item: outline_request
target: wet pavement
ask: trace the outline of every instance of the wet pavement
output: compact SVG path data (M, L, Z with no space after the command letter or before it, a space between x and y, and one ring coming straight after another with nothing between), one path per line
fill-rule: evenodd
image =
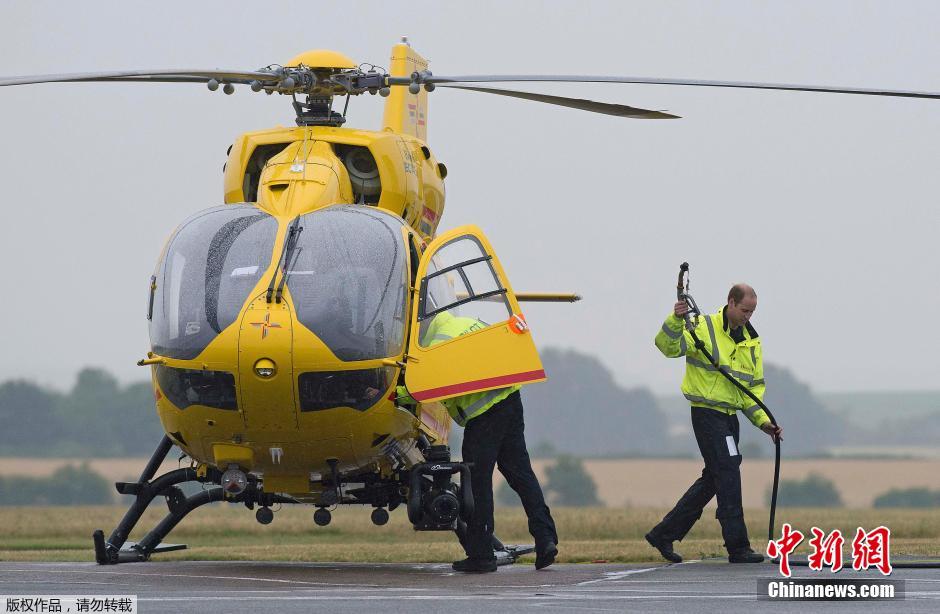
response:
M436 612L448 613L490 611L504 604L513 611L538 609L562 612L751 612L758 608L782 612L842 611L849 612L940 612L940 569L895 569L890 579L906 581L904 601L862 602L773 602L758 600L758 583L761 578L779 578L776 566L769 563L754 565L730 565L718 559L670 565L646 564L558 564L541 571L522 564L501 567L495 574L457 574L444 564L383 564L172 561L100 566L93 563L0 563L0 595L137 595L139 613L172 612L205 614L264 609L279 612ZM839 572L837 578L882 578L878 571L855 572L850 569ZM827 578L833 574L796 567L792 577Z

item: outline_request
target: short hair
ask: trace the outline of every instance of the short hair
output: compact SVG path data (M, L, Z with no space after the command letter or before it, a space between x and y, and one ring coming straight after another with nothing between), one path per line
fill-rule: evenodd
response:
M744 283L737 283L729 289L728 298L728 303L733 302L738 303L746 296L753 296L756 300L757 296L755 290L750 286Z

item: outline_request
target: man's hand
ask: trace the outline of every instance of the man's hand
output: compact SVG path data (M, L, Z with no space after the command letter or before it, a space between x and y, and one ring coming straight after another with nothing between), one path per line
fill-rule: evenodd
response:
M677 301L674 306L674 312L675 316L681 319L690 311L688 304L684 301Z
M783 431L782 427L777 426L770 422L766 422L761 428L761 430L768 434L772 440L775 440L775 437L782 441L783 439L782 435Z
M405 406L413 406L417 404L417 402L410 394L405 386L396 386L396 398L395 400L398 405Z

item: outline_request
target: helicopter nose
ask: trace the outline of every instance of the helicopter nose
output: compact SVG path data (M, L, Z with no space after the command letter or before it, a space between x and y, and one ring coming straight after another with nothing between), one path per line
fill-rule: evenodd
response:
M238 358L241 405L248 428L275 431L297 428L297 416L294 397L291 355L293 334L290 309L286 301L268 303L265 296L261 295L251 302L242 319L238 343Z

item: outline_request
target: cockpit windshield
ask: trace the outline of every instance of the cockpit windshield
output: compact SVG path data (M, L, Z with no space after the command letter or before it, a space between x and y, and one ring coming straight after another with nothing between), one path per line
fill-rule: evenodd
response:
M278 222L272 217L250 205L225 205L200 212L183 222L172 237L156 272L150 333L152 347L156 354L172 358L194 359L223 330L234 322L251 291L269 266Z
M370 360L398 355L403 348L408 283L401 220L378 210L358 205L342 205L319 210L302 216L298 224L303 227L288 269L287 283L298 320L320 338L338 358L344 361Z

